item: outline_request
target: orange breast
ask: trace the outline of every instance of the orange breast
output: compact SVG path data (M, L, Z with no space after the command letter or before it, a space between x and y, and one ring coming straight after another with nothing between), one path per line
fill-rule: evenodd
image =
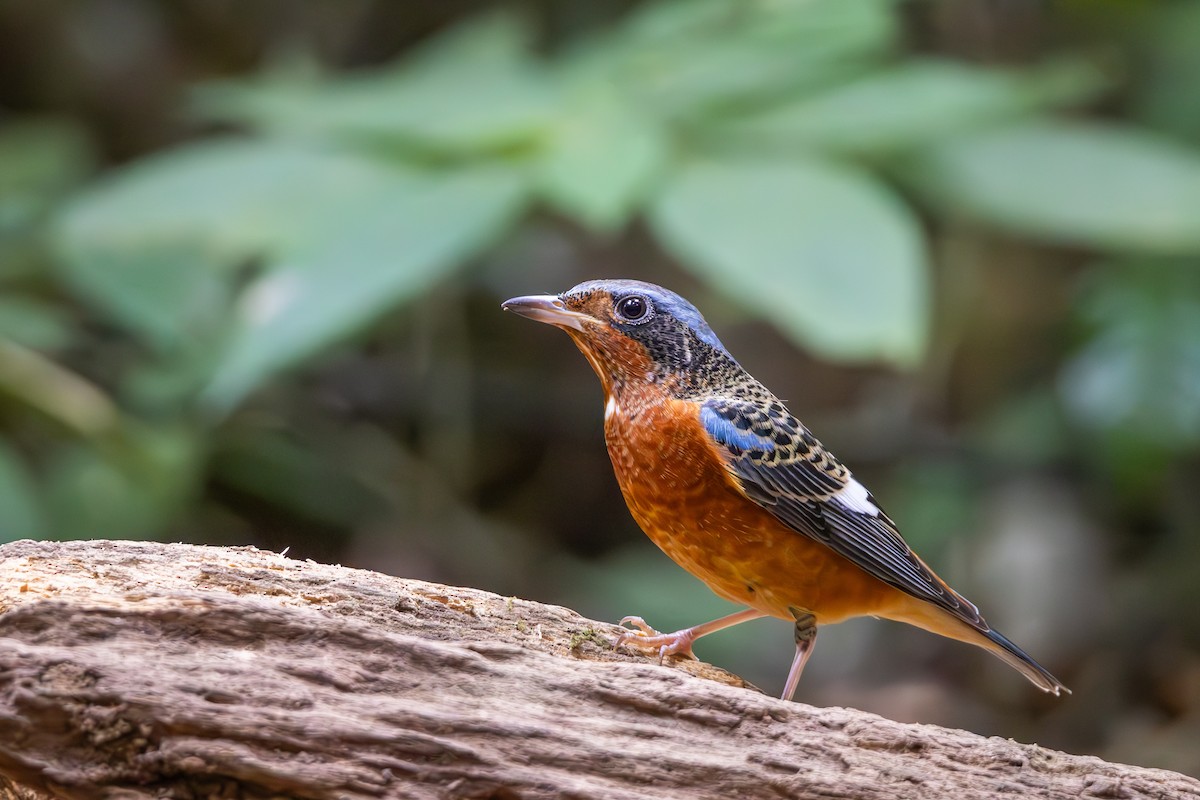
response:
M813 612L821 624L864 615L888 616L907 596L873 577L813 539L786 526L742 493L701 425L696 405L669 398L660 388L651 385L623 391L619 397L611 397L606 410L605 434L618 482L634 519L662 551L721 596L780 618L791 619L789 605Z

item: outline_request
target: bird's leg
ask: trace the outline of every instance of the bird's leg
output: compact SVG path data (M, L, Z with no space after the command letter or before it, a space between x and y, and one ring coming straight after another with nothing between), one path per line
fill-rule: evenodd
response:
M794 634L796 645L796 651L784 688L782 699L790 701L795 693L801 674L813 648L817 631L816 618L811 612L794 607L788 607L795 620Z
M624 644L629 644L640 649L658 651L660 665L666 656L680 654L694 658L691 647L693 642L701 637L746 621L767 616L763 612L750 608L729 615L700 625L666 634L661 633L650 627L641 617L627 616L620 621L621 625L629 624L636 628L620 635L615 647L619 647Z

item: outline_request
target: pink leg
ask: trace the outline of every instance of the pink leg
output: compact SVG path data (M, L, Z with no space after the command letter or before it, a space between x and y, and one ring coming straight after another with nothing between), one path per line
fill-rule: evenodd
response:
M666 656L680 654L694 658L691 647L694 641L701 637L746 621L763 617L768 615L755 609L746 609L712 621L668 634L660 633L652 628L640 617L628 616L622 619L620 625L631 624L636 629L621 635L616 644L617 648L625 644L644 650L658 650L660 665Z
M784 700L792 700L804 667L812 652L817 630L815 616L810 612L794 608L789 608L795 619L795 633L796 651L787 678L782 696Z

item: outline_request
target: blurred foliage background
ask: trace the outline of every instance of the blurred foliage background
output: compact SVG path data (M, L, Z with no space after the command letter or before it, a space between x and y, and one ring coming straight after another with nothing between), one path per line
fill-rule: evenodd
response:
M499 300L605 276L658 281L693 299L744 365L772 388L870 485L916 548L1005 631L1075 689L1067 700L1047 699L986 654L888 623L853 622L825 630L799 697L1200 774L1200 116L1200 3L1001 0L748 0L452 2L154 0L0 1L0 538L141 537L240 544L570 605L602 619L638 613L664 631L720 615L727 608L651 546L627 516L603 448L599 384L565 337L499 312ZM766 620L703 640L699 653L777 693L791 655L789 625Z

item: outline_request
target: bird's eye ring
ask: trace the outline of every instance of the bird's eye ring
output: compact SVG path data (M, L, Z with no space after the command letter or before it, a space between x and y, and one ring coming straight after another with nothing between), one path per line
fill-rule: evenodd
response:
M632 295L621 299L617 302L616 309L619 316L627 322L641 322L647 320L650 309L649 300L639 295Z

